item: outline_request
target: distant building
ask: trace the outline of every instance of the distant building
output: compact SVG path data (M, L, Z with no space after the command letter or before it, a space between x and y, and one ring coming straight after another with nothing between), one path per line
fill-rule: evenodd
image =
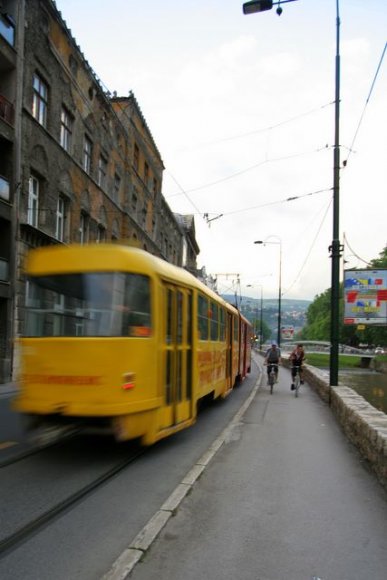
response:
M113 96L104 90L97 76L84 56L52 0L0 0L0 382L9 381L18 369L17 352L13 350L14 338L23 332L24 306L30 297L23 275L24 260L28 249L48 244L86 243L125 240L195 273L197 252L193 216L175 216L162 195L163 161L133 93L125 97Z

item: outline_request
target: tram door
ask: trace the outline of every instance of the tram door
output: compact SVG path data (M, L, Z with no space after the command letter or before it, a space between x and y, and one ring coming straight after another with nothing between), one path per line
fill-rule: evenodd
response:
M226 355L226 370L227 386L227 390L233 387L232 373L233 361L233 348L232 350L233 342L233 318L231 314L227 311L226 339L226 345L227 343L226 350L227 348Z
M163 356L165 409L163 427L168 427L182 422L192 417L192 295L191 291L169 284L165 284L165 330Z

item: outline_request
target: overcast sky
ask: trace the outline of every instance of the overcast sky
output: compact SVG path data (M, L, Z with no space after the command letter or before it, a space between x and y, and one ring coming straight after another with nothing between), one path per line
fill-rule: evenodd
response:
M174 213L194 214L199 252L198 267L205 266L207 273L218 276L218 289L258 297L262 287L264 299L278 296L280 252L282 256L282 298L311 299L331 286L331 262L328 249L333 237L332 209L336 32L336 0L300 0L284 4L280 18L274 10L245 17L239 0L57 0L56 4L78 44L106 90L125 96L133 90L165 164L163 193ZM348 161L340 176L340 240L346 239L344 255L348 268L364 268L368 260L378 257L387 242L387 53L377 73L387 39L387 0L340 0L341 107L340 126L341 163ZM268 245L255 245L254 240L267 240Z

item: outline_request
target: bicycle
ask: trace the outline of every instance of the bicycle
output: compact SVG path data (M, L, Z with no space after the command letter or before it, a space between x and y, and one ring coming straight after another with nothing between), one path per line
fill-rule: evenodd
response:
M276 367L278 370L278 364L274 363L269 363L267 364L271 367L268 375L268 379L270 388L270 392L272 395L273 391L273 387L275 382L276 382L277 378Z
M298 394L301 382L300 373L300 366L293 366L292 369L292 384L294 387L294 392L296 399L298 396Z

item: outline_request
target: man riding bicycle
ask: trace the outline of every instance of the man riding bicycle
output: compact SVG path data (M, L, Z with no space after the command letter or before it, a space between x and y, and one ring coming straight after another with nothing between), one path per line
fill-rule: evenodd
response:
M273 341L270 348L266 351L264 363L267 367L268 383L269 385L269 375L273 367L276 377L276 382L278 382L278 366L281 361L281 352L277 345L276 341Z
M305 352L302 344L298 344L292 352L289 357L292 365L291 370L292 379L291 390L294 390L295 386L294 385L294 379L296 376L298 368L300 379L300 384L303 384L304 382L302 378L303 374L303 363L305 359Z

